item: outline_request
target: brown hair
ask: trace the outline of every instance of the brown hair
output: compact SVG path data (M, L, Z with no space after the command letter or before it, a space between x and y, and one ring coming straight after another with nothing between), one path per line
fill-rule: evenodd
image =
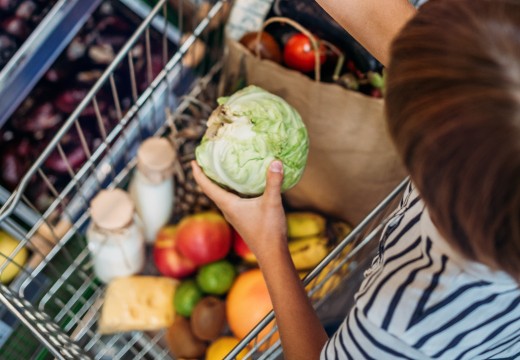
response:
M386 100L388 125L396 146L438 229L457 249L470 258L504 270L520 280L520 1L508 0L432 0L425 4L403 29L392 45L387 84Z

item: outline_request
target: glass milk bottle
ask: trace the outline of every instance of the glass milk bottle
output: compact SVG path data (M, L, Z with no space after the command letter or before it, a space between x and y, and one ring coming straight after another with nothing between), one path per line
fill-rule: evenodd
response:
M160 228L167 224L172 214L174 203L174 186L173 171L176 154L172 145L166 138L156 137L145 140L140 146L137 153L137 167L133 175L129 188L130 193L138 214L143 224L146 242L152 245L155 241L156 235Z
M94 272L100 280L106 283L117 277L133 275L139 272L143 269L145 258L145 245L144 236L130 196L124 191L120 189L101 190L91 202L90 206L91 216L91 221L86 234L89 248L94 267Z

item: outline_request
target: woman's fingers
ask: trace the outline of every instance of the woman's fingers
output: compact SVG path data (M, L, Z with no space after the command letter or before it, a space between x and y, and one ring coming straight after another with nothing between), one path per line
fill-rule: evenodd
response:
M203 172L199 165L194 160L191 163L194 177L196 181L206 195L224 212L240 202L240 197L225 190L208 178ZM267 206L281 206L282 202L281 197L281 188L283 181L283 165L280 160L275 160L270 165L267 175L266 185L262 200Z
M192 168L194 177L196 181L206 195L217 204L218 207L222 209L222 207L227 205L231 202L235 201L239 198L237 196L228 192L213 182L205 175L200 167L194 159L191 163Z
M283 181L283 165L281 161L275 160L270 164L266 178L266 185L264 193L264 200L268 202L271 205L276 205L281 204L281 189Z

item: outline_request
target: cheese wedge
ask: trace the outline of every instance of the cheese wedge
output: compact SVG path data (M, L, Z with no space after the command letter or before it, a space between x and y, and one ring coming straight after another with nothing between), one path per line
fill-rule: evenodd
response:
M101 334L109 334L118 332L159 330L170 326L173 322L175 314L173 302L177 281L169 278L148 276L132 276L117 278L110 282L106 291L97 331Z

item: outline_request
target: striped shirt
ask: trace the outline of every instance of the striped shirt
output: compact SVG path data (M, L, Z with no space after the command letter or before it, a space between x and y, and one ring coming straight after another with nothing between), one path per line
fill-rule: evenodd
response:
M379 246L379 251L355 296L356 303L339 329L330 339L322 351L321 359L375 359L379 360L408 359L520 359L520 289L518 283L504 272L497 272L479 263L469 261L454 251L436 230L418 193L410 185L406 191L399 207L393 214L384 229Z

